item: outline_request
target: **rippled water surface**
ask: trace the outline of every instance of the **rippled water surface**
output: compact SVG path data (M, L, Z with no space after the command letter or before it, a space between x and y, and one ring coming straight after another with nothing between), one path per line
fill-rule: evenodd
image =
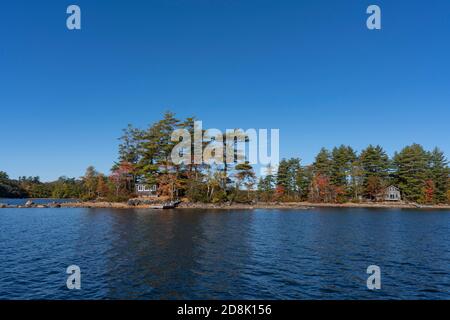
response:
M61 209L0 209L0 299L437 299L450 299L450 211L437 211L346 209L219 211L203 210L163 210ZM382 274L382 289L377 291L369 291L366 286L366 268L373 264L380 266ZM82 273L82 287L80 291L66 289L66 267L73 264L78 265Z

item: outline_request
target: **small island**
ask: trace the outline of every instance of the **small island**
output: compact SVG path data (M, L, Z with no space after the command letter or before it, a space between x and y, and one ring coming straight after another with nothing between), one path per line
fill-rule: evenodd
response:
M443 152L438 148L428 151L418 144L408 145L389 158L383 147L370 145L358 152L349 146L341 145L329 150L322 147L313 163L304 165L299 158L282 159L277 165L266 165L263 175L257 175L253 166L245 159L234 158L231 162L224 161L222 165L195 162L193 157L188 163L176 164L171 161L171 153L177 142L171 139L171 133L178 129L184 129L193 134L195 129L195 117L178 120L173 113L167 111L162 119L142 130L129 125L123 132L118 149L118 158L114 163L109 174L100 173L92 166L88 167L84 176L77 178L62 177L53 182L41 182L39 177L21 177L16 180L9 178L6 172L0 172L0 198L35 198L78 199L62 203L36 204L32 202L15 207L60 207L167 208L243 209L260 208L289 208L304 209L312 207L439 208L450 209L450 183L448 161ZM9 206L0 202L0 208ZM204 145L213 142L204 140ZM223 153L228 142L224 142Z

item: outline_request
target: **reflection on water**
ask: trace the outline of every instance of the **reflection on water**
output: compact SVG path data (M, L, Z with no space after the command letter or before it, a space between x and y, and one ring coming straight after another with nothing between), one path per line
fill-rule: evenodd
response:
M286 210L227 211L195 210L174 210L52 209L0 209L0 299L7 299L299 299L389 299L393 298L418 299L448 299L450 288L450 211L379 210L357 209L321 209L304 211ZM69 291L65 285L66 279L65 268L72 264L80 266L82 274L82 291ZM366 287L366 268L372 264L380 265L382 273L382 290L370 292Z

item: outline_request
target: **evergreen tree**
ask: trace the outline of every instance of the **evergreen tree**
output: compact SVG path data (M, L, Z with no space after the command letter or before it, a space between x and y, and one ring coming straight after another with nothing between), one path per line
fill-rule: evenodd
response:
M250 193L254 186L256 179L256 177L252 167L247 160L246 162L237 164L235 167L236 172L237 170L236 177L237 182L236 187L236 191L239 192L240 187L243 183L245 185L247 192L247 201L250 201Z
M286 159L282 159L279 164L276 178L276 182L277 186L282 187L286 190L288 189L289 183L288 171L289 169L288 161Z
M296 179L296 183L299 195L299 200L304 201L308 200L308 196L309 188L313 180L313 174L314 176L313 170L313 166L307 166L305 167L300 167L300 168L297 173Z
M332 168L332 158L330 153L326 148L322 148L317 155L315 159L314 166L314 171L316 175L319 175L324 176L328 178L331 176Z
M386 153L381 146L375 146L369 145L366 149L361 152L359 159L359 163L361 170L362 177L364 190L364 194L368 197L372 199L376 196L374 193L376 189L374 186L385 186L388 182L390 163L389 158Z
M266 201L266 195L265 197L266 189L266 184L263 177L261 177L258 179L257 188L258 200L261 200Z
M119 145L119 162L126 162L130 163L134 165L138 163L139 157L139 153L140 141L143 135L142 131L133 127L130 123L127 128L123 130L123 135L118 139L122 142Z
M170 179L163 179L159 176L163 174L168 174L170 169L172 168L171 157L172 148L176 145L176 142L171 141L171 135L174 130L178 128L179 120L175 118L174 114L170 112L166 112L163 119L150 126L142 135L140 145L138 149L140 154L137 166L137 173L141 180L148 185L158 184L160 182L170 181Z
M313 202L332 202L335 198L334 186L331 184L330 179L332 175L333 163L332 156L329 150L322 148L316 156L313 166L314 172L309 189L309 200Z
M422 146L418 144L414 144L404 148L398 153L395 154L394 158L395 174L396 180L404 198L411 201L422 203L425 201L425 194L426 181L430 175L429 166L430 155L424 150Z
M260 177L257 188L258 188L258 192L259 198L260 199L264 201L271 201L273 197L274 190L276 185L276 180L274 175L273 174L273 169L270 163L267 167L266 171L266 175L264 177Z
M352 163L351 170L350 177L351 175L350 188L350 192L354 201L359 201L361 197L364 193L364 176L362 167L359 158L358 158L353 162Z
M353 166L357 158L355 151L351 147L342 145L341 146L332 150L332 155L331 174L330 181L332 185L336 188L336 191L340 191L344 196L344 193L350 196L352 192L350 183L351 181L353 170ZM342 202L346 199L341 199Z
M301 170L300 159L298 158L292 158L287 160L286 159L282 159L278 166L277 181L277 186L282 188L283 191L288 197L297 196L299 195L299 188L298 183L299 175Z
M434 184L435 189L434 198L436 203L446 203L447 199L447 191L450 186L448 183L450 172L448 165L448 162L443 152L436 147L430 154L430 177Z

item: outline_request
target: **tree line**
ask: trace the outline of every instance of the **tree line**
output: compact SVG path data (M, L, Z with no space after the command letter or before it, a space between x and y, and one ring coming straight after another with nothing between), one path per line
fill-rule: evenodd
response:
M437 148L427 152L420 144L412 144L395 153L391 159L381 146L370 145L358 154L352 147L343 145L329 150L322 148L311 165L302 166L299 158L283 159L280 163L276 174L269 174L259 180L258 189L259 197L267 201L304 201L342 203L346 202L375 201L379 200L387 187L392 185L398 187L404 200L424 204L441 204L450 203L450 186L448 162L443 152Z
M85 198L86 193L85 182L84 178L80 179L64 177L61 177L55 181L49 182L42 182L38 176L34 177L20 177L17 179L10 179L6 172L0 171L0 198L40 198L81 199Z
M172 112L166 112L162 119L150 125L145 129L139 129L129 125L123 130L118 149L118 157L108 176L98 172L93 166L88 167L83 177L77 179L62 177L56 181L44 183L37 177L22 177L17 180L11 180L6 173L0 171L0 197L32 197L77 198L85 200L104 199L111 201L124 201L135 196L135 184L139 183L149 186L157 185L157 195L170 199L185 199L192 202L215 203L283 202L302 201L336 203L370 201L377 201L385 189L391 185L398 187L404 200L424 204L439 204L450 203L450 183L448 162L443 152L437 148L427 152L420 144L413 144L405 147L390 158L382 147L370 145L359 153L351 147L342 145L329 150L322 148L311 165L303 165L299 158L282 159L277 166L267 166L265 175L258 178L249 162L236 161L219 165L204 164L195 164L193 155L190 163L174 164L171 160L171 151L178 142L170 140L172 132L177 129L186 129L193 135L195 118L189 117L180 121Z
M142 130L129 125L124 131L120 140L118 161L115 166L116 174L122 182L118 192L132 193L133 182L137 182L149 185L157 185L159 194L173 199L183 197L192 202L218 203L227 202L280 201L301 201L341 203L345 202L376 201L388 186L393 185L400 189L403 199L413 202L431 204L450 203L450 186L448 162L443 152L437 148L427 152L420 144L408 145L390 158L382 147L370 145L359 153L351 147L342 145L329 150L322 148L311 165L302 165L300 158L282 159L276 168L269 165L264 176L258 179L251 165L247 162L235 162L221 165L195 164L193 160L188 164L176 165L171 162L170 155L173 148L178 142L170 141L171 132L180 128L193 132L195 117L190 117L184 120L177 119L173 113L167 112L161 120Z

